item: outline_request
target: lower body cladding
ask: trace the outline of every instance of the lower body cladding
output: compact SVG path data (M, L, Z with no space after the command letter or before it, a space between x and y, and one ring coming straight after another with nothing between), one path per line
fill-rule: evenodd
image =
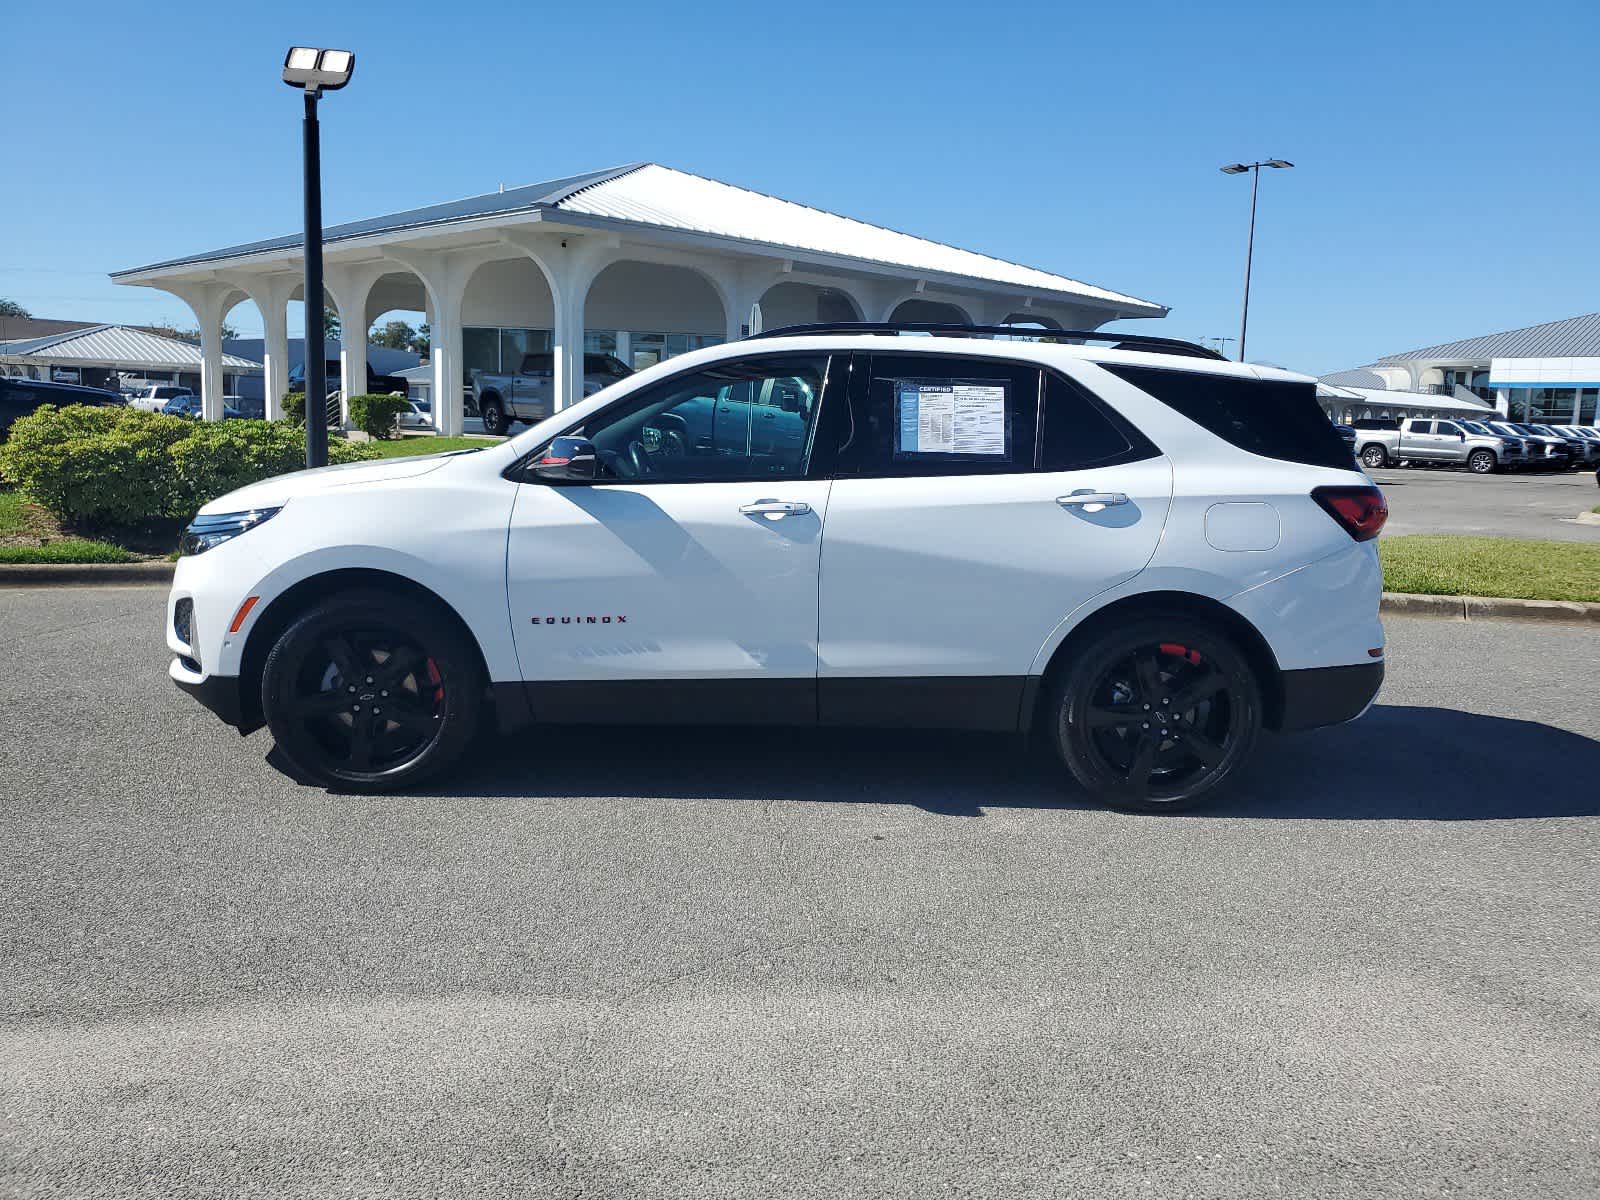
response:
M760 680L654 680L624 683L575 681L491 683L498 725L504 732L530 724L651 724L756 725L943 729L983 732L1030 733L1043 681L1040 676ZM1376 698L1385 672L1380 662L1277 672L1278 687L1269 689L1268 726L1286 732L1342 723L1360 716ZM176 685L225 722L246 735L261 726L259 720L245 721L246 705L238 676L196 676L175 659L169 673Z

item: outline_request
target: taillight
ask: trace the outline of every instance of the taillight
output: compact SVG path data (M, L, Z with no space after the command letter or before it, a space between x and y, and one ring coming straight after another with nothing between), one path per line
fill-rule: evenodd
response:
M1376 538L1385 524L1388 514L1386 500L1381 490L1375 486L1325 486L1314 488L1310 495L1355 540L1359 542Z

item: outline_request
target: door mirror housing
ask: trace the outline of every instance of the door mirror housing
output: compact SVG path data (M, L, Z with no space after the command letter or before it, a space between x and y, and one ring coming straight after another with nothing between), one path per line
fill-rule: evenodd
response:
M535 479L545 483L560 484L589 483L597 477L598 455L595 445L585 437L563 436L553 439L540 458L534 461L532 473Z

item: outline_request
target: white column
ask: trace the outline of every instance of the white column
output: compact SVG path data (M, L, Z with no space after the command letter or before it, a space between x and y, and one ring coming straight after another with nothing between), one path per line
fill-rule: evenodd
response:
M388 268L386 263L368 263L347 265L335 264L325 271L325 284L339 315L341 327L340 352L341 421L348 426L350 415L350 398L367 392L367 307L373 285Z
M184 300L194 313L201 336L201 383L202 417L206 420L223 420L223 387L221 322L228 309L241 292L230 283L213 281L185 285L170 285L166 289Z
M556 409L563 409L583 399L583 371L584 309L588 287L586 279L559 279L552 291L554 316L552 392Z
M461 359L461 290L452 293L439 296L434 305L430 327L430 365L432 369L431 399L435 426L442 436L460 436L464 423L464 396Z
M625 364L631 368L632 364L631 347L631 331L619 330L616 333L616 356Z
M264 413L268 420L278 420L283 418L282 398L287 389L288 363L287 311L281 304L274 309L260 306L262 313L264 330L263 362Z

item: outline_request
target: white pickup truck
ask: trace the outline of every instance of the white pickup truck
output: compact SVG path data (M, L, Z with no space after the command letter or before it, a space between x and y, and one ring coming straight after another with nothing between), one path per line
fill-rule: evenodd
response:
M516 420L532 424L545 419L553 414L553 352L525 353L516 374L497 374L475 371L472 375L477 408L487 434L505 434ZM587 352L584 357L583 399L604 387L631 374L631 370L615 355Z
M1526 461L1526 450L1521 440L1495 433L1481 432L1485 428L1474 423L1445 419L1404 419L1394 428L1392 422L1365 420L1356 422L1356 455L1368 470L1406 463L1463 465L1473 473L1490 473Z

